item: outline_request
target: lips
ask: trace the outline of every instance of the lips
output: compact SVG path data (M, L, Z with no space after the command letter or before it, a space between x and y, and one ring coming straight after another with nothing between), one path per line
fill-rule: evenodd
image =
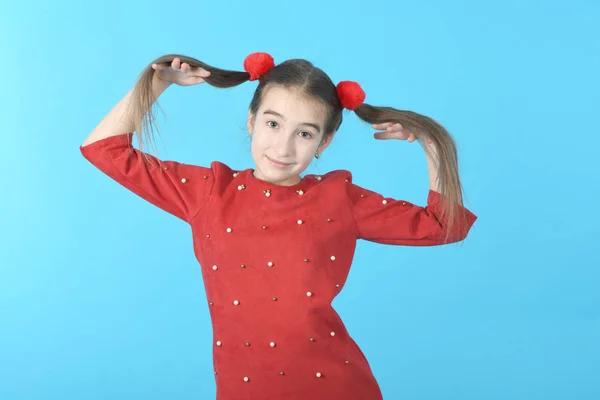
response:
M272 165L279 167L285 167L291 165L291 163L285 163L271 159L270 157L266 156L266 157Z

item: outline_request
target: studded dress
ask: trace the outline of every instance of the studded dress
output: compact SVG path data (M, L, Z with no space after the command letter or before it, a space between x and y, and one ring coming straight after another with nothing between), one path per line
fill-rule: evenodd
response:
M147 201L189 223L193 234L194 252L200 264L212 324L213 342L213 361L218 400L297 400L313 399L375 400L382 399L380 388L364 355L352 338L331 303L344 287L353 258L357 239L392 245L427 246L437 245L445 232L440 217L440 194L430 190L425 207L389 198L355 185L349 171L337 170L320 176L307 175L295 186L279 186L254 178L252 169L235 171L219 161L204 167L162 160L147 154L147 160L132 145L132 133L102 139L80 148L84 157L102 172ZM468 227L451 241L463 240L477 217L466 209Z

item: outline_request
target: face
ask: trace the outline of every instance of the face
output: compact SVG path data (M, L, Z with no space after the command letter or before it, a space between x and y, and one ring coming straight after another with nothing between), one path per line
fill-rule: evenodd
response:
M289 186L299 183L301 179L300 175L309 165L316 153L324 151L331 141L333 134L325 136L324 131L325 115L323 105L316 101L308 99L296 91L277 86L266 89L263 95L262 103L256 115L249 113L248 128L252 138L251 142L252 155L256 165L254 176L259 179L278 185Z

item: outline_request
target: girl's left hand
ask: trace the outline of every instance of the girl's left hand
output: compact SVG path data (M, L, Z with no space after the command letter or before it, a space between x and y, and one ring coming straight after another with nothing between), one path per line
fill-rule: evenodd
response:
M375 139L382 140L394 139L401 140L407 140L410 144L416 140L416 135L408 130L404 129L402 125L398 123L388 122L389 123L377 124L373 124L373 129L386 130L382 132L376 132L374 135ZM431 143L431 140L428 140L428 143Z

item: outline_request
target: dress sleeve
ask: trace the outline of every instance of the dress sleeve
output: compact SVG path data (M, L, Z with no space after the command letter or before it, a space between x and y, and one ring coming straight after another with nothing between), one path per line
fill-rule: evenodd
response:
M428 191L427 206L419 206L404 200L397 200L386 198L380 194L365 189L352 183L347 183L347 189L351 210L354 217L358 232L358 238L382 244L414 246L432 246L452 243L463 240L467 235L477 217L467 209L463 207L464 222L460 232L453 232L447 240L445 226L441 218L441 194L432 190Z
M83 156L92 164L111 178L123 186L159 208L189 223L209 198L215 181L215 175L212 169L170 161L162 161L155 157L136 149L132 145L132 134L128 133L103 139L84 146L80 146L80 150Z

